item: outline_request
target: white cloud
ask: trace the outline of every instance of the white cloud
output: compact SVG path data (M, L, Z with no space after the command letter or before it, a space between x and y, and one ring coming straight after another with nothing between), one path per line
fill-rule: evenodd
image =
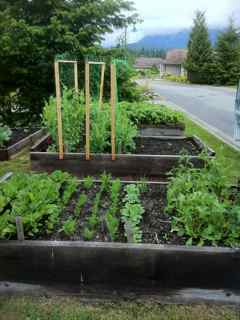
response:
M205 11L208 24L211 27L217 27L221 28L226 25L230 16L234 17L236 21L240 24L240 0L134 0L135 6L141 17L144 21L141 25L137 26L137 32L135 33L130 32L129 37L129 42L133 42L145 35L163 33L191 27L193 18L196 10L199 9ZM116 39L116 34L110 36L106 39L108 43L113 43Z

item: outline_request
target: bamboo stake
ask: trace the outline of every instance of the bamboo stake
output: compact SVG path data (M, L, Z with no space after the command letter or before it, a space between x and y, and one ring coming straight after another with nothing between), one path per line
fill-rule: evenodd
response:
M116 97L116 66L113 64L111 64L111 137L112 155L112 160L116 160L116 154L115 137L115 115Z
M61 90L60 83L59 66L59 62L56 61L54 65L55 67L55 76L56 94L56 101L57 117L58 135L59 153L59 158L61 161L64 157L63 138L62 125L62 121L61 102Z
M90 67L88 62L86 62L85 67L85 100L86 108L85 106L86 118L86 160L90 160Z
M79 89L78 78L78 64L76 60L74 63L74 71L75 85L75 90L77 94L79 93Z
M102 109L103 99L104 82L105 72L105 64L102 64L101 67L101 79L100 90L99 105L100 109Z
M24 230L21 216L16 216L15 221L16 221L17 237L19 241L24 241L25 237L24 239Z

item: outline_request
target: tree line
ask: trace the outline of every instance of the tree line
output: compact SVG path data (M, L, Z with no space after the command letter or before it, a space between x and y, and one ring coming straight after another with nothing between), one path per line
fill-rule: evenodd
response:
M208 28L204 12L197 11L190 37L188 45L188 52L185 67L188 73L189 81L193 83L206 84L231 85L236 85L240 79L240 34L238 29L235 25L233 19L230 19L227 28L219 34L215 45L212 45L209 36Z
M21 0L0 0L0 116L6 124L15 125L19 120L23 125L33 121L38 121L45 101L54 91L54 82L53 63L56 56L67 52L82 61L86 55L102 56L107 55L107 59L111 54L120 57L124 55L120 52L106 52L100 47L105 34L112 32L117 28L121 29L138 21L138 16L131 1L125 0Z

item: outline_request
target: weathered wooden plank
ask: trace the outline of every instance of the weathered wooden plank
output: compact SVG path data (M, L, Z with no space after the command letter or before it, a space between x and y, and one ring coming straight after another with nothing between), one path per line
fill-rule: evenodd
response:
M240 251L236 249L224 248L207 248L143 244L130 244L90 242L30 241L0 241L0 281L45 283L49 281L53 283L80 284L80 280L85 284L106 284L110 286L123 285L146 288L163 287L185 287L224 289L240 289Z

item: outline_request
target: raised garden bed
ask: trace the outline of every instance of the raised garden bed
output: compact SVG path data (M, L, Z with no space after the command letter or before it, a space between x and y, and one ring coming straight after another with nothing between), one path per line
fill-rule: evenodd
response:
M184 135L185 127L183 124L172 124L167 125L155 125L157 126L151 125L141 125L139 129L139 134L142 136L182 136Z
M47 135L36 144L31 150L30 156L31 160L31 167L33 171L48 172L52 172L55 170L61 170L66 171L78 177L89 175L99 175L105 171L111 174L115 177L130 178L148 177L149 178L165 178L169 171L177 166L182 156L181 153L186 154L188 159L195 166L201 167L204 162L199 156L202 151L207 150L208 156L214 156L214 152L208 148L196 137L140 137L136 138L136 150L134 154L118 154L115 161L112 161L111 154L91 154L91 161L85 161L85 153L66 153L63 160L59 160L59 153L50 152L46 152L51 143L50 135Z
M30 129L16 128L11 130L12 131L12 135L10 140L9 141L5 143L4 147L0 148L0 161L7 161L13 158L25 148L29 148L35 144L40 138L42 138L45 133L45 129Z
M14 240L6 241L0 241L0 281L54 285L65 284L72 286L105 285L113 289L119 286L147 289L176 288L198 288L227 290L229 297L232 290L240 290L240 250L235 248L184 246L179 244L186 242L184 238L170 233L169 226L170 217L163 213L166 202L166 183L153 183L139 182L143 188L141 198L145 212L141 224L143 233L142 237L144 244L113 243L105 227L101 222L91 242L82 241L81 230L90 214L92 201L99 190L99 183L94 182L91 188L85 179L85 186L82 181L77 190L70 199L60 217L59 224L47 236L46 229L47 223L42 225L43 232L34 237L37 240L18 241ZM73 235L64 236L60 228L62 222L75 214L76 202L80 193L87 192L88 188L88 199L81 211L76 230ZM108 209L110 198L106 193L102 198L99 210L99 214L102 218ZM122 226L119 225L117 241L126 241ZM124 198L121 190L120 201ZM64 196L63 189L59 192ZM122 187L127 185L123 182Z

